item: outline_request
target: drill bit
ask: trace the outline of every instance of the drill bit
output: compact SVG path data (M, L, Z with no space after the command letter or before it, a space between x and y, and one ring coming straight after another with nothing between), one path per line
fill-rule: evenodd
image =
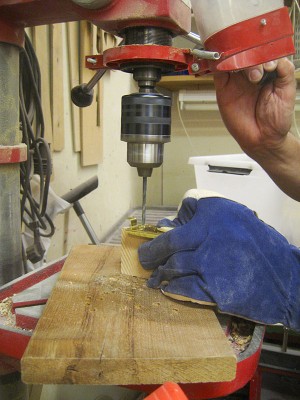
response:
M142 224L145 225L146 217L146 202L147 184L147 177L143 177L143 192L142 209Z

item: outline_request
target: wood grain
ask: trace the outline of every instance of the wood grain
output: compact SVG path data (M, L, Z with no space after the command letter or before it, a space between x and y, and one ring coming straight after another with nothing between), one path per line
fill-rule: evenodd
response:
M131 235L128 231L127 228L123 228L121 234L121 244L122 248L121 253L121 273L124 274L142 278L149 278L153 271L145 270L141 265L139 261L138 254L138 247L143 243L150 240L145 238Z
M32 27L32 39L35 50L39 63L41 75L41 98L43 114L44 118L45 130L44 136L48 143L52 143L53 140L52 135L52 126L51 103L50 72L49 41L49 27L47 26Z
M84 166L96 165L103 161L103 142L101 124L102 92L101 88L102 84L101 80L94 88L94 98L93 102L90 106L80 109L81 147L81 165ZM97 46L97 28L87 21L81 21L80 24L80 83L87 83L94 76L95 71L90 70L85 67L85 56L95 54Z
M64 137L64 132L65 128L64 123L64 103L63 82L64 76L63 71L64 65L63 58L63 24L56 24L50 25L51 51L51 81L52 85L51 98L52 120L53 138L53 151L63 151L65 142Z
M110 246L84 246L75 247L67 259L60 276L32 337L22 360L22 380L26 383L45 384L60 383L125 385L130 384L159 384L166 381L185 382L212 382L229 381L235 378L236 359L214 313L211 309L188 303L177 302L162 295L160 291L147 288L144 279L120 275L120 247Z
M79 69L80 60L79 53L79 22L67 22L67 32L68 62L69 73L70 89L70 93L72 88L77 86L80 84ZM81 149L80 126L80 111L79 107L75 105L72 101L70 95L71 115L71 122L73 142L73 150L78 153Z

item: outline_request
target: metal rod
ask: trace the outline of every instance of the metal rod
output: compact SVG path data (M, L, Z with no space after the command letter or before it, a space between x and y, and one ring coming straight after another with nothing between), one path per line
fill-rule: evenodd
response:
M204 59L217 60L219 60L221 56L218 52L208 51L195 49L191 51L194 56Z
M84 89L87 93L88 92L94 88L94 87L102 77L105 73L108 70L106 69L99 69L91 79L88 83L85 84Z
M193 32L192 32L188 33L188 34L184 36L193 43L197 45L202 45L202 41L200 36L197 34Z
M77 201L73 203L73 208L80 220L90 239L94 245L100 245L100 242L97 236L84 211L79 201Z
M147 177L143 177L143 193L142 210L142 223L144 226L146 219L146 203L147 185Z

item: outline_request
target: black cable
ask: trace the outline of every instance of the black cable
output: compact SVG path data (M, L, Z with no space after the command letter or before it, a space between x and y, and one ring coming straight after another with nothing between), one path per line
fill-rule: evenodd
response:
M20 82L19 93L20 115L20 129L22 133L22 142L27 145L27 160L21 164L20 168L21 204L21 215L22 221L26 227L32 231L35 240L40 240L40 237L51 237L55 230L53 222L46 212L48 196L52 171L52 163L50 149L47 142L44 138L44 132L45 128L41 100L41 77L39 65L34 49L27 35L25 35L25 45L20 55ZM34 174L39 175L40 185L38 198L34 197L32 191L32 177ZM29 254L28 249L24 250L24 257Z

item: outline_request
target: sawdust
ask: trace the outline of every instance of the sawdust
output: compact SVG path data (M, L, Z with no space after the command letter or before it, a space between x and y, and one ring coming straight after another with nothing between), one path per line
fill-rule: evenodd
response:
M12 310L12 306L13 302L12 301L12 297L7 297L0 302L0 323L3 325L7 326L16 327L16 321L15 314L13 314Z
M103 293L111 293L123 291L121 292L125 293L131 293L136 290L142 290L146 289L145 279L132 276L123 274L117 274L119 275L105 276L101 276L96 279L95 283L103 285Z
M233 318L231 322L230 331L229 341L232 345L233 349L236 353L240 353L245 351L247 349L251 342L255 325L254 323L237 318Z

